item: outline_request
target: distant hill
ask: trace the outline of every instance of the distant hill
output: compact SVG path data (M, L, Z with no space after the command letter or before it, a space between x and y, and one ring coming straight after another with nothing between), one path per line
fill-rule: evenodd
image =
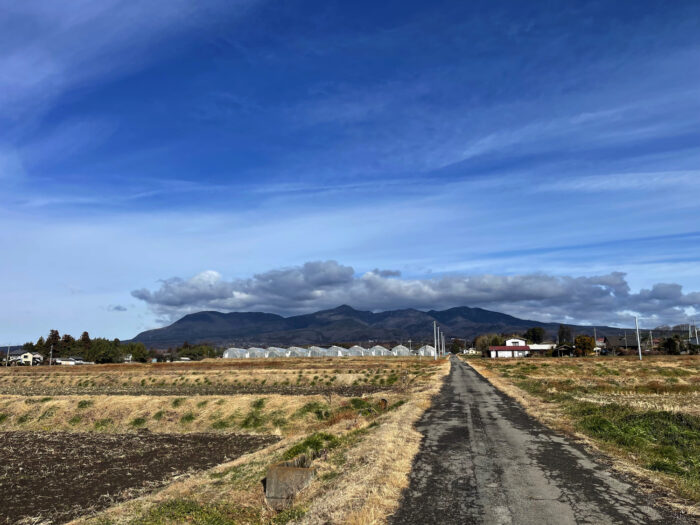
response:
M163 348L179 346L186 341L192 344L206 342L219 345L299 345L341 343L365 343L369 341L432 341L433 321L438 321L448 337L471 338L483 333L520 333L531 327L542 327L552 337L556 337L559 324L520 319L506 314L479 308L458 307L440 311L431 310L426 312L413 309L394 310L376 313L357 310L345 304L336 308L298 316L284 317L274 314L255 312L239 312L225 313L213 311L205 311L187 315L170 325L162 328L145 331L133 338L133 342L141 342L152 348ZM620 334L620 329L608 327L596 327L599 336ZM572 326L575 333L593 335L593 327Z

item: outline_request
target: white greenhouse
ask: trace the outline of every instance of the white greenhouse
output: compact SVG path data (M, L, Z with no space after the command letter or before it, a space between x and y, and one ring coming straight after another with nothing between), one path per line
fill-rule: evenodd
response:
M434 347L430 345L425 345L420 348L417 350L419 356L435 356L436 352Z
M307 354L311 357L325 357L329 355L328 350L324 348L316 346L311 346L308 350L309 354Z
M384 356L391 355L391 352L386 348L380 345L375 345L368 351L372 354L369 355L378 356Z
M393 355L398 356L409 356L410 354L410 350L406 347L402 345L398 345L394 347L393 347L391 351Z
M347 355L352 356L361 356L370 355L369 351L358 345L353 346L347 350Z
M248 358L249 354L246 349L238 348L229 348L223 352L223 358L234 358L238 359L243 358Z
M268 352L267 357L287 357L288 353L287 349L276 347L269 347L268 346L267 351Z
M334 345L335 346L331 346L328 350L328 355L335 357L336 356L340 357L343 356L347 356L348 354L348 350L342 347Z
M258 347L253 347L248 349L248 351L249 357L254 358L264 358L268 357L268 352L266 349Z
M290 347L288 350L288 356L291 357L308 357L309 355L309 350L303 348L297 347Z

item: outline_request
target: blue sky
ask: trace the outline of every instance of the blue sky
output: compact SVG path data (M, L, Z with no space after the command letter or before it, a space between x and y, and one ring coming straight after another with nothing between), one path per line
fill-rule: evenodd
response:
M346 302L364 308L482 306L530 318L627 325L636 312L645 326L685 322L700 311L700 7L697 2L383 2L150 1L0 2L0 298L0 343L21 343L51 330L125 338L199 309L264 310L290 315Z

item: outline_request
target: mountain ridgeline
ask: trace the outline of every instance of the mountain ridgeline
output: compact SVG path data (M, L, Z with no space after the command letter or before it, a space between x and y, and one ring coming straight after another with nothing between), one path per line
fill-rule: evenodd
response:
M458 307L440 311L423 311L408 309L379 312L361 311L345 305L333 309L324 310L309 314L287 317L262 312L237 312L225 313L213 311L205 311L187 315L170 325L162 328L145 331L137 335L132 341L141 342L151 348L164 348L180 346L185 342L192 344L207 342L218 345L297 345L399 341L432 341L433 321L437 321L447 336L470 339L484 333L521 333L532 327L543 327L550 337L555 337L560 324L525 320L501 313L478 308ZM620 329L608 327L596 327L599 336L619 334ZM571 326L575 333L593 335L593 327Z

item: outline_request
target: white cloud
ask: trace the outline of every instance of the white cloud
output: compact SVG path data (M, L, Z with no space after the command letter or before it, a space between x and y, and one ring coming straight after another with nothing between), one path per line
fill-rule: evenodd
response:
M400 308L444 308L461 305L485 307L526 318L547 321L572 320L579 323L628 324L634 311L652 323L674 323L684 319L686 309L700 307L700 292L683 293L681 285L671 283L659 283L635 293L631 292L624 273L619 272L587 277L558 276L542 274L508 275L453 275L421 279L402 279L396 271L374 270L357 276L353 268L334 261L314 261L298 266L273 270L244 279L225 280L217 271L206 271L188 279L172 278L162 281L160 287L153 291L142 289L132 292L133 296L144 301L163 319L173 320L187 313L202 310L255 310L291 314L332 307L346 303L362 309L381 310Z

